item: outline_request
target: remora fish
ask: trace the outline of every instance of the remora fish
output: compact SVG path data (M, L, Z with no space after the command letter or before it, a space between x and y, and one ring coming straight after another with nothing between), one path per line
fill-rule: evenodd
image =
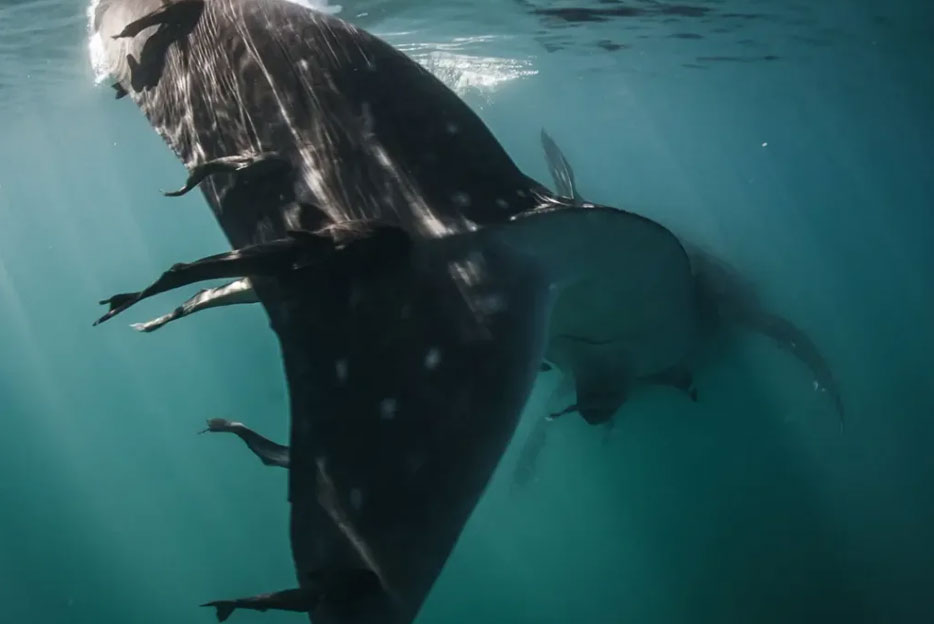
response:
M478 117L434 76L401 53L351 24L283 0L101 0L90 13L99 61L189 169L188 181L176 195L199 186L234 250L173 267L147 288L110 297L103 322L144 298L205 279L248 278L280 343L289 392L291 421L288 448L247 434L239 424L215 425L238 433L270 464L288 466L292 553L299 587L270 594L210 602L222 621L237 609L306 611L316 624L408 624L416 616L509 441L542 359L593 371L598 389L609 388L600 371L651 374L680 363L695 338L697 321L688 304L693 294L689 260L676 238L662 226L632 214L600 206L572 207L520 172ZM592 396L585 380L577 385L585 415L604 414L616 397ZM603 363L586 344L617 345L614 362ZM614 319L591 326L574 308L585 307L590 318Z
M704 340L714 339L717 335L733 326L757 332L771 339L780 348L790 352L809 369L814 378L814 388L829 395L839 418L841 430L845 422L845 410L841 394L829 365L817 346L807 335L790 321L765 309L760 302L753 286L732 267L714 255L687 241L680 239L690 259L696 284L698 309ZM585 205L589 202L579 194L572 167L562 151L550 135L543 128L540 137L547 165L558 195L576 205ZM547 419L539 418L535 423L519 454L513 473L513 485L521 487L530 480L535 471L538 458L546 442ZM697 395L686 367L678 367L640 380L647 383L670 385L685 391L696 401ZM576 371L564 371L573 374L580 374ZM573 406L563 411L573 411Z

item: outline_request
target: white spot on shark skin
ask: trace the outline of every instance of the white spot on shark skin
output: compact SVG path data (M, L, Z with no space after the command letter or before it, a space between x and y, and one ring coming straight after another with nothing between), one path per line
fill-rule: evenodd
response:
M386 398L381 401L379 407L380 411L380 415L383 420L391 420L395 418L397 407L397 401L393 398Z
M490 294L477 297L476 300L476 309L481 312L488 315L500 312L506 309L506 306L504 298L498 294Z
M455 134L459 132L459 128L457 124L453 122L448 122L446 125L446 130L448 134Z
M471 206L471 201L470 197L467 193L461 192L455 192L451 197L451 199L456 206L460 208L465 208Z
M335 362L335 368L337 379L342 382L346 382L348 375L348 362L346 358L341 358Z
M516 195L521 198L525 198L527 195L526 191L522 189L520 189L516 191Z
M358 511L362 508L363 502L363 494L361 490L357 488L353 488L350 493L350 501L351 505L354 509Z
M495 202L498 207L502 209L508 209L509 207L509 203L505 200L501 198L496 198Z
M437 368L441 361L441 354L440 350L436 347L431 347L428 351L425 357L424 363L427 370L433 370Z

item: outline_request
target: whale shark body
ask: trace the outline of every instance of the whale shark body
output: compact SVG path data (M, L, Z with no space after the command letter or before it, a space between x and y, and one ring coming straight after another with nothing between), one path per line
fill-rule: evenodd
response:
M699 326L690 261L678 238L654 221L624 211L564 200L521 172L476 115L435 77L396 49L349 23L285 0L99 0L89 15L102 69L114 79L116 96L131 98L189 171L188 180L172 197L199 187L233 249L172 266L146 288L109 297L101 324L145 298L208 279L235 279L177 312L175 319L210 303L259 300L280 345L290 403L288 445L271 442L240 423L210 421L207 430L237 433L265 463L287 469L291 548L297 583L293 589L208 602L222 621L238 609L298 611L317 624L407 624L414 619L504 452L543 360L578 373L579 411L596 422L607 417L622 398L611 381L620 375L652 376L678 367L695 346Z

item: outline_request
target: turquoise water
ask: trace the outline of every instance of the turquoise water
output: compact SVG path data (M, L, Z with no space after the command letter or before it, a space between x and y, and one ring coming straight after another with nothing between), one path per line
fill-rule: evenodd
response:
M722 341L697 373L698 404L664 388L641 391L621 410L610 438L576 418L552 422L534 481L519 491L510 486L518 451L560 380L542 373L513 443L420 615L419 623L466 622L925 622L934 618L930 587L934 572L934 372L934 247L934 124L933 9L923 2L854 2L819 8L776 2L697 3L718 12L703 18L640 16L569 25L529 13L536 3L347 2L342 12L408 52L452 84L487 123L524 171L550 185L537 136L545 126L573 163L581 192L589 199L635 210L716 251L755 283L770 308L796 321L822 347L839 381L849 413L845 432L802 366L761 338L739 334ZM92 329L100 299L159 273L169 264L227 248L200 194L167 200L157 191L178 186L186 172L129 100L115 101L107 85L95 87L86 47L85 6L79 2L6 2L0 6L0 325L0 622L211 622L204 600L280 589L295 584L287 538L286 474L260 465L232 439L195 435L209 416L246 421L276 440L287 439L285 386L277 347L261 310L253 305L200 313L147 336L126 326L170 310L177 296L143 302L122 319ZM300 622L302 615L236 613L231 622Z

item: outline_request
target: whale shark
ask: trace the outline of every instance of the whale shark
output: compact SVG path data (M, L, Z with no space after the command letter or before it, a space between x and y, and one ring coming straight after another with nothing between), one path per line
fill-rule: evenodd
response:
M753 284L725 261L697 244L678 236L689 257L695 278L702 315L709 335L733 325L757 332L771 339L779 348L787 351L807 367L813 377L815 390L829 394L841 426L845 425L845 410L840 390L829 364L814 341L794 323L766 309L762 304ZM579 193L571 165L552 137L542 128L540 138L548 168L559 196L570 198L576 206L588 203Z
M766 309L762 304L752 283L726 262L698 245L679 237L689 257L694 278L703 336L699 350L731 328L741 328L767 337L779 348L788 352L807 367L813 377L814 389L829 396L838 417L841 430L845 427L845 409L841 393L829 364L814 341L791 321ZM573 168L561 149L544 128L539 135L546 163L558 196L568 200L575 205L585 205L589 202L579 193ZM557 416L575 410L575 405L543 418L537 418L519 452L513 471L513 488L521 488L533 478L539 457L547 441L548 422ZM667 370L641 380L646 383L670 385L685 391L693 402L698 400L689 366Z
M241 609L303 612L316 624L408 624L416 617L509 443L542 362L583 373L577 381L581 415L599 422L620 399L609 377L657 375L680 365L699 337L690 260L677 237L657 222L613 207L566 201L521 172L479 117L444 84L402 52L346 21L285 0L99 0L88 13L96 66L113 80L116 93L135 104L189 172L186 181L170 198L200 189L231 249L173 265L144 288L103 299L108 309L94 324L102 324L143 300L206 280L233 279L225 296L256 296L279 346L289 397L288 444L273 443L239 423L211 421L206 430L235 433L267 464L287 469L291 550L297 586L272 592L205 602L222 622Z

